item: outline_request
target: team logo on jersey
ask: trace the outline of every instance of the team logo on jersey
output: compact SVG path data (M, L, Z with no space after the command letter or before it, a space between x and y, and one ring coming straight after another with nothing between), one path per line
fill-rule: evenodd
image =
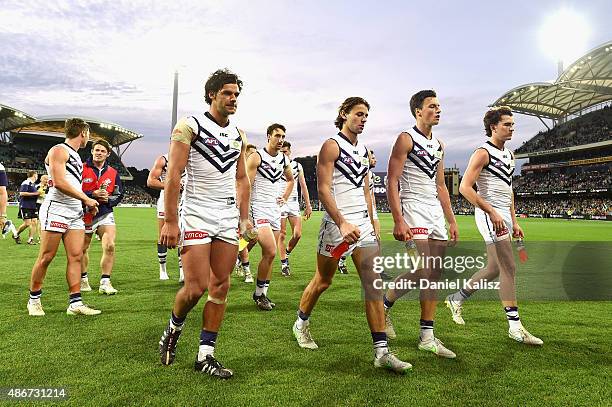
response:
M355 162L353 158L349 156L344 156L341 161L346 164L354 164Z
M424 157L428 155L427 151L425 150L418 150L416 153L416 155L420 157Z
M272 170L273 168L270 164L266 162L262 162L261 165L262 168L268 170Z
M192 240L203 239L209 236L210 235L206 232L202 231L185 231L184 234L184 240Z
M361 161L361 164L364 166L369 166L369 158L367 157L363 157Z
M239 150L241 147L241 142L236 140L235 140L230 143L231 148L235 150Z
M208 137L204 139L204 144L208 146L217 146L219 145L219 141L216 138L212 137Z
M505 164L501 161L496 161L493 165L496 167L503 167L504 165Z
M442 159L443 155L443 151L439 150L437 150L434 154L435 158L440 159Z

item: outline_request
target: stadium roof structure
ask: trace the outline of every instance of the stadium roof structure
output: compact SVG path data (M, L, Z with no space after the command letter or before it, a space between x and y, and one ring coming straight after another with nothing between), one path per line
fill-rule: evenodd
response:
M555 120L559 120L593 106L612 100L612 40L595 48L587 53L569 66L553 83L543 82L530 83L516 87L506 92L489 106L508 106L519 113Z
M66 120L76 116L70 115L65 115L34 117L11 107L0 104L0 133L5 133L9 131L29 133L38 132L43 133L64 133L64 124ZM94 118L78 116L87 122L90 126L91 137L104 139L118 149L120 145L131 142L143 137L143 135L127 129L117 124Z
M15 128L35 122L37 120L32 116L27 114L17 109L1 104L0 105L0 132L7 131L3 129Z

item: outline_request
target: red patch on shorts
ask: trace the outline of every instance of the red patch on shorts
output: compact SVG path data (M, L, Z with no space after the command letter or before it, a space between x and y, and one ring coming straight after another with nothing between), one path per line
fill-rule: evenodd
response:
M58 228L66 230L68 230L68 226L67 224L55 221L51 221L50 223L50 227Z
M258 226L260 224L269 224L270 222L269 220L265 219L258 219L257 222Z
M185 231L184 234L184 240L190 240L203 239L209 236L210 235L206 232L200 231Z
M428 235L428 228L417 227L415 228L411 228L411 231L414 236L414 234L421 235Z
M505 227L503 227L505 228L498 232L496 232L496 236L499 237L503 236L509 233L508 229Z
M158 216L163 216L161 217L165 216L165 212L158 212Z
M331 252L334 248L334 246L330 244L326 244L325 247L325 252Z

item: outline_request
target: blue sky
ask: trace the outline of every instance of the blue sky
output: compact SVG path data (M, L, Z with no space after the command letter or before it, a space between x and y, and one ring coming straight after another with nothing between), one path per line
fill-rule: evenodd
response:
M443 111L441 123L433 132L447 144L446 167L456 164L463 169L472 150L484 141L481 118L489 105L506 90L525 83L556 79L556 61L541 44L540 30L549 15L562 7L578 13L588 22L590 33L581 48L566 58L573 58L612 38L609 18L612 14L612 1L518 1L506 4L483 1L450 1L428 2L397 1L375 2L349 1L200 1L167 3L134 1L71 1L51 2L3 0L0 12L0 102L35 115L60 114L95 117L116 123L145 135L144 139L134 143L124 156L125 163L140 168L151 166L156 156L167 151L170 128L173 71L180 70L179 116L203 112L203 85L210 72L225 66L239 74L245 83L233 121L246 131L250 140L261 146L265 140L265 128L274 121L285 124L296 155L315 154L324 140L335 133L333 125L337 106L348 96L364 96L373 107L362 140L377 152L382 170L396 135L414 124L407 102L416 90L432 88L438 92ZM517 129L510 147L515 148L544 127L537 119L517 115Z

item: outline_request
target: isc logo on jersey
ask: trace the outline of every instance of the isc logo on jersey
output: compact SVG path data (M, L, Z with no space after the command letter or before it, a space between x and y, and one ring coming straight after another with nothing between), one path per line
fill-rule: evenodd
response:
M219 145L219 141L216 139L212 137L208 137L204 139L204 144L210 146L217 146Z

